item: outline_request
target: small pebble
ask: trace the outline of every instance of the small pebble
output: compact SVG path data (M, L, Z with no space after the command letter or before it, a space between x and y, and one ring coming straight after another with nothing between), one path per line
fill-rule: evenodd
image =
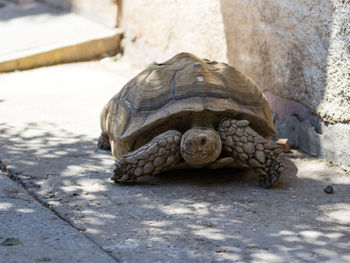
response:
M327 187L323 189L325 193L329 194L333 194L335 192L333 187L329 185L328 187L327 185Z

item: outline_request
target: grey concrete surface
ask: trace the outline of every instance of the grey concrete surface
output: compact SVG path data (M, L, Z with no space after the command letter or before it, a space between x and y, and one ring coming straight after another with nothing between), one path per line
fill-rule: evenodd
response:
M109 179L113 163L110 153L99 150L96 145L99 134L99 114L104 104L138 71L122 60L115 63L105 60L101 62L71 64L0 75L1 94L0 99L0 159L15 171L14 178L21 181L26 189L100 247L104 252L124 262L350 262L350 174L324 160L313 158L296 151L284 155L286 171L277 186L269 190L259 187L252 172L248 170L207 170L175 171L161 174L136 185L116 185ZM323 190L329 184L335 188L335 194L326 194Z
M58 218L53 212L41 205L20 186L8 178L4 173L0 173L0 220L1 224L0 231L0 242L3 242L6 238L11 237L19 238L22 242L20 245L6 246L0 245L0 262L8 263L33 262L118 262L107 254L102 252L100 248L81 234L67 223Z
M111 27L104 26L72 12L60 10L42 2L36 1L29 1L21 4L17 4L6 0L0 0L0 30L1 34L0 49L0 72L5 72L32 68L62 63L89 60L98 57L116 54L119 49L119 44L121 36L121 31Z

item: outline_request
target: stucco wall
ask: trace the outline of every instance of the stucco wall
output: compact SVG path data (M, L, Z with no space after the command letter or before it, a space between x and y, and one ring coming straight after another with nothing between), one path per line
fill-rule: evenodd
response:
M126 53L145 63L155 60L160 62L181 51L193 52L201 57L227 62L253 79L268 95L276 114L276 123L283 135L292 138L295 134L295 126L303 127L297 135L301 139L294 145L312 154L324 156L338 163L347 163L350 168L350 153L337 153L337 149L329 149L329 145L320 137L324 133L332 140L342 142L350 140L350 0L295 0L191 0L156 0L152 1L142 0L123 0L122 23L126 33L124 43ZM342 127L342 132L331 133L335 127ZM308 145L317 144L312 151ZM317 141L306 141L310 138L318 138ZM286 99L292 103L285 103ZM346 126L335 125L341 123Z
M149 52L145 50L144 43L135 43L141 46L142 53L138 56L149 55L149 60L160 59L166 59L176 53L184 51L193 53L200 57L227 62L227 53L223 19L221 13L221 8L220 1L214 0L181 0L177 1L167 0L154 0L150 1L144 0L123 0L122 17L122 25L126 31L126 37L135 41L144 42L151 47L158 47ZM140 57L137 59L146 59Z
M254 1L238 0L232 1L224 0L220 2L225 28L227 44L227 54L229 62L239 68L254 79L263 90L268 90L280 96L300 102L310 110L329 122L350 122L350 79L349 75L350 61L349 51L350 37L350 1L310 0L291 1L287 0L277 0Z

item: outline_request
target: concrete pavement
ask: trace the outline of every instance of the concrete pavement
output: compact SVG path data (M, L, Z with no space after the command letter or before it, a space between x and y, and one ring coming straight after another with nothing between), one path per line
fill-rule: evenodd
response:
M109 178L114 161L109 153L100 150L95 146L99 135L99 113L106 102L133 76L139 71L123 60L113 62L108 60L97 62L70 64L0 75L0 158L9 168L13 169L12 178L20 182L24 189L23 195L31 194L44 205L32 208L48 225L46 234L55 246L55 238L65 235L71 240L78 239L90 243L81 247L82 254L92 253L96 258L83 257L82 262L108 262L112 260L125 262L350 262L350 174L323 160L312 158L296 151L285 155L286 171L277 187L267 190L259 187L252 172L248 170L220 170L172 171L149 179L137 185L121 186L113 183ZM40 232L36 237L31 234L38 218L29 217L20 225L28 229L24 231L12 232L23 241L23 245L1 248L12 260L21 259L28 253L24 246L29 242L40 242ZM17 225L12 208L20 212L23 207L6 195L2 195L3 209L1 215L5 215L7 229L16 229ZM2 189L20 187L7 179L1 179ZM55 231L57 225L50 226L49 217L56 217L55 221L64 225L61 232ZM71 259L75 253L69 240L67 245L66 256ZM51 250L47 250L47 256L54 262L62 262ZM322 190L328 185L334 185L335 194L327 194ZM12 233L1 230L1 242ZM31 253L40 255L39 246L33 246ZM65 245L57 242L58 248ZM10 254L15 250L16 256Z
M88 60L103 56L112 55L118 53L121 36L121 31L117 29L104 26L77 14L55 8L47 4L37 1L29 1L19 4L4 0L0 0L0 30L1 34L0 49L0 72L4 72L27 69L55 64Z
M0 261L9 263L22 262L116 262L118 261L102 251L100 247L93 243L76 229L72 228L68 223L60 219L52 212L38 202L17 184L9 179L5 174L0 173L0 217L1 225L0 240L2 241L9 237L14 237L18 238L23 242L19 245L7 246L0 246Z

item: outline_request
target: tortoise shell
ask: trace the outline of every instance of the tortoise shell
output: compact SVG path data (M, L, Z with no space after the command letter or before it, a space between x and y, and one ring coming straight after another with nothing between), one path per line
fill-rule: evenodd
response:
M225 117L249 120L251 127L266 138L273 136L275 132L268 102L261 90L247 77L230 66L224 63L219 63L205 59L200 59L190 53L181 53L161 64L154 63L127 83L109 102L105 107L101 115L101 127L103 132L108 135L112 148L113 156L118 159L123 155L141 146L159 134L167 130L174 129L184 132L192 127L192 120L198 116L209 121L212 127L216 128L220 120Z

